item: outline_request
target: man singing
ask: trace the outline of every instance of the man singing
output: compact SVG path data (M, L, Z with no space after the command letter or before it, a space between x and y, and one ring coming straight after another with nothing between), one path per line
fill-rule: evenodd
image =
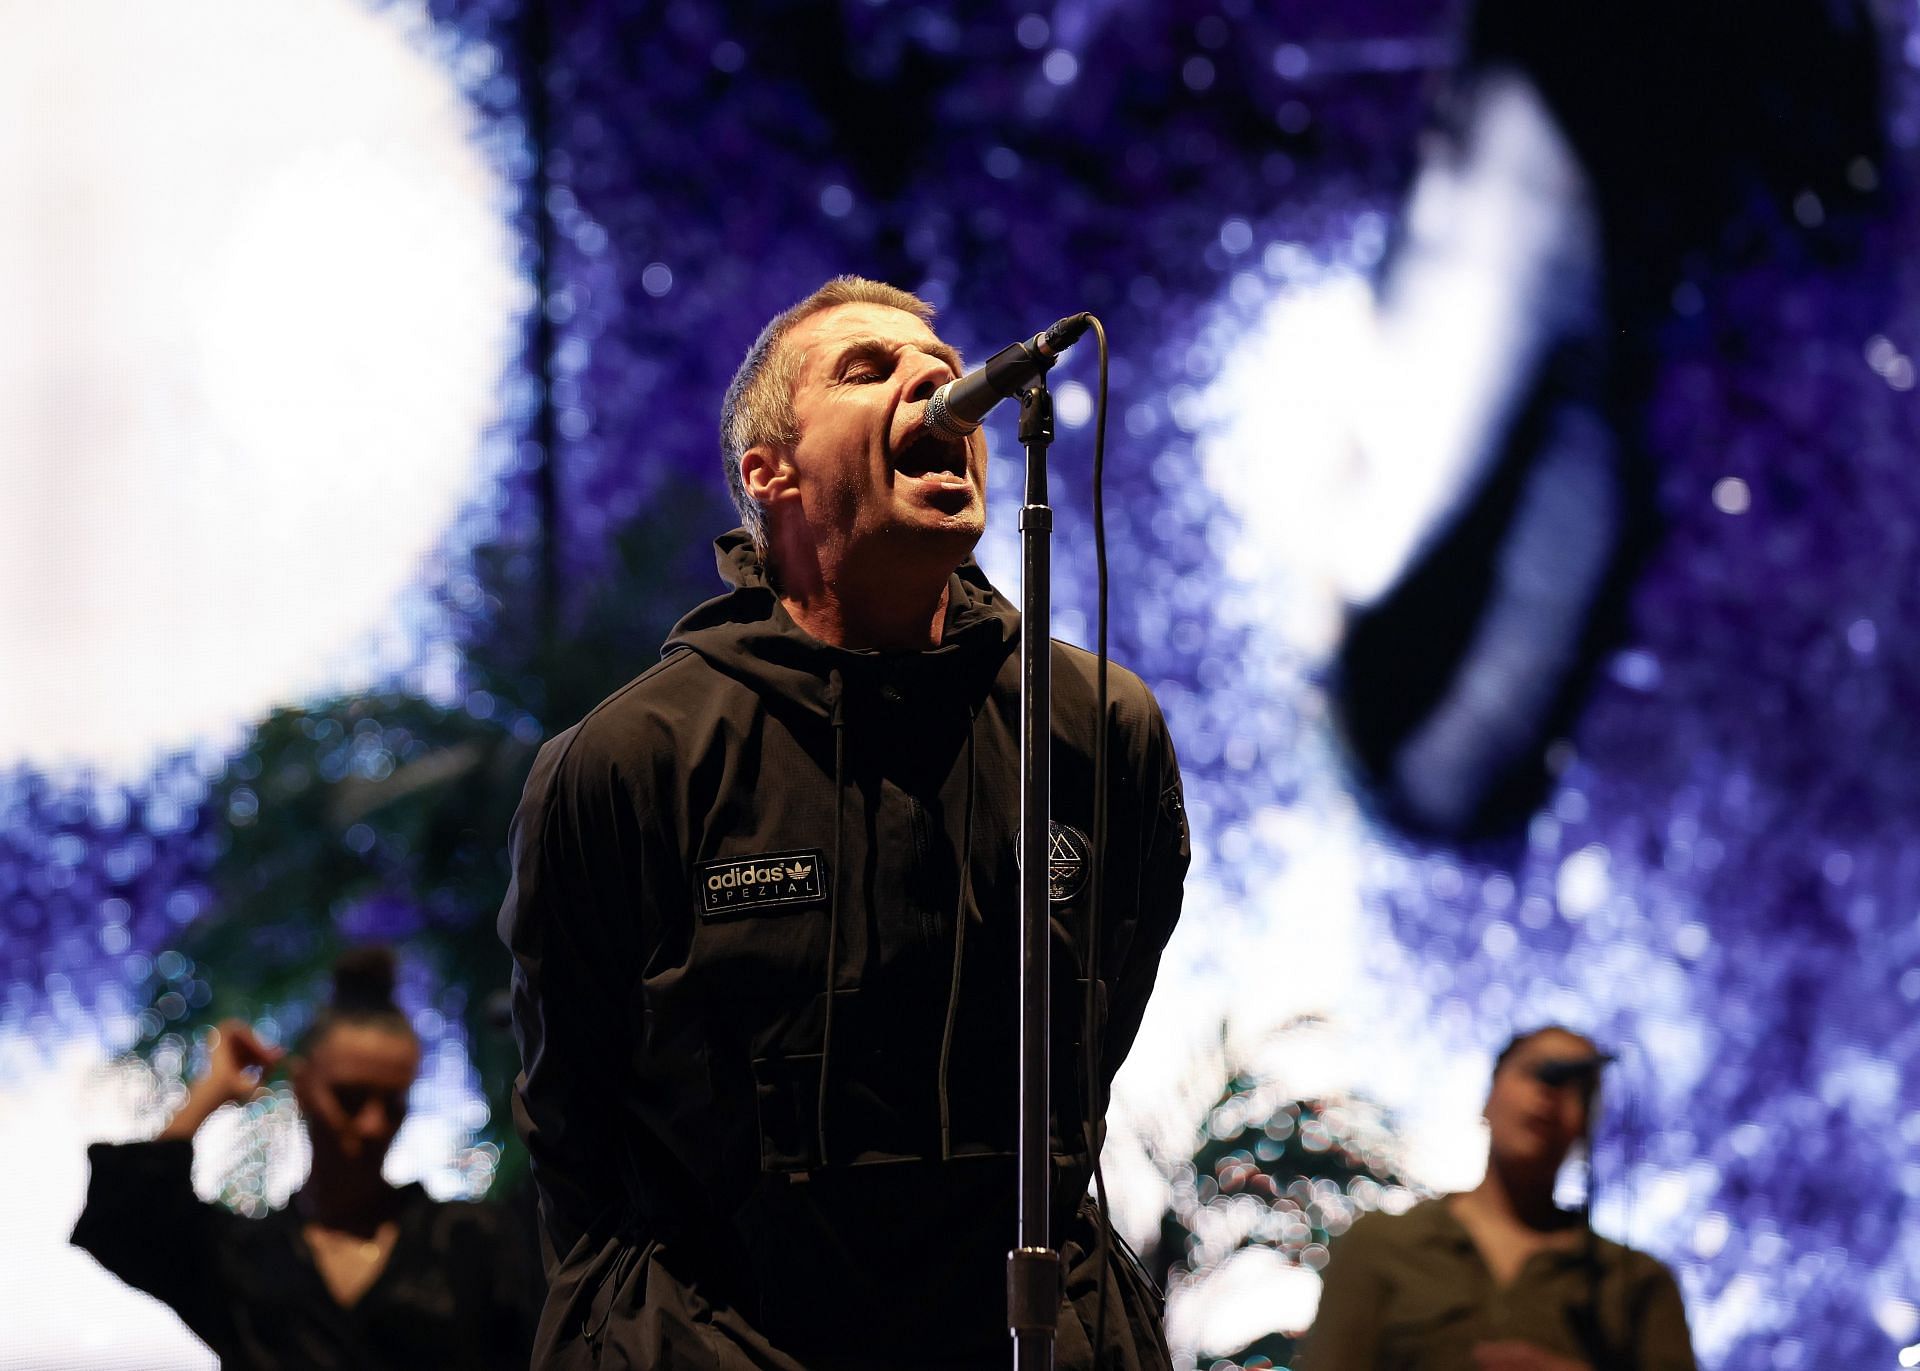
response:
M512 830L514 876L499 926L514 955L514 1019L523 1057L515 1110L539 1186L550 1287L534 1360L541 1367L864 1369L1003 1367L1008 1361L1004 1259L1014 1240L1017 1029L1019 617L968 558L985 525L986 442L940 439L925 428L926 400L961 368L923 301L890 285L842 276L769 322L724 399L720 430L727 477L744 526L715 544L728 591L683 618L658 663L541 749ZM1131 1045L1180 902L1189 845L1175 755L1157 704L1136 676L1114 669L1109 707L1108 828L1098 949L1087 947L1097 699L1090 655L1053 646L1054 1242L1066 1264L1056 1361L1064 1368L1165 1368L1156 1292L1116 1240L1101 1327L1080 1022L1088 965L1097 966L1101 1075L1109 1079Z

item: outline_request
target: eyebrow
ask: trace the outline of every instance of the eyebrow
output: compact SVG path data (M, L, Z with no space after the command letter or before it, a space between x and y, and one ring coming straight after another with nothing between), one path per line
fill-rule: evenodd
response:
M890 356L904 346L912 346L947 363L958 376L964 371L961 355L954 347L936 338L930 345L897 341L891 342L874 335L848 339L834 355L833 370L837 373L849 360L859 357Z

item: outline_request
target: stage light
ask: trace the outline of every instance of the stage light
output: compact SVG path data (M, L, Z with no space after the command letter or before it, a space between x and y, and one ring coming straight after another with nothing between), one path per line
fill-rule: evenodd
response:
M395 608L481 478L480 455L528 289L515 269L507 188L476 140L476 120L454 79L405 29L429 22L406 6L372 8L347 0L288 7L210 0L156 7L130 0L19 7L0 60L0 173L14 190L0 207L0 442L0 634L15 668L0 674L0 760L127 771L317 689L356 688L406 665L421 647Z

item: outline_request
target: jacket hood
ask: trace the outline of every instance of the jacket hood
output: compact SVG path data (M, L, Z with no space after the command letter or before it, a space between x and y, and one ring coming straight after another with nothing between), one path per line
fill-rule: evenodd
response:
M745 530L737 528L714 540L718 574L732 589L695 607L676 624L661 651L664 658L680 651L694 651L716 669L767 695L827 719L833 708L830 683L836 676L852 686L890 671L983 693L1019 639L1019 615L970 557L952 574L941 644L918 652L885 652L837 647L820 641L796 624L770 585L763 562Z

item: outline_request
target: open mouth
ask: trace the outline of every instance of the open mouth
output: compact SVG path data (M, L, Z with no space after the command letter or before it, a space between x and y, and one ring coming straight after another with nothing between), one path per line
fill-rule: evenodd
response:
M900 474L919 478L946 479L958 482L967 481L967 450L964 440L947 439L922 430L909 440L894 456L893 465Z

